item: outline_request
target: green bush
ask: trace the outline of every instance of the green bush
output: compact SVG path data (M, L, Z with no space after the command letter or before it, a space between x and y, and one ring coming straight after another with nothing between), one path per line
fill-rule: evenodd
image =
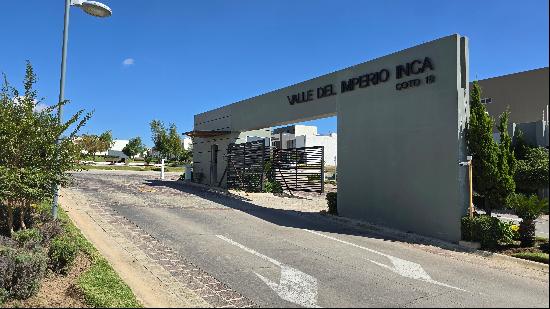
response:
M1 288L0 289L0 306L4 304L8 297L8 293L5 289Z
M283 191L282 184L281 186L280 182L274 180L272 181L269 180L265 182L264 186L264 190L265 192L274 193L282 193Z
M51 220L42 224L37 228L39 229L42 236L42 243L45 244L50 243L51 240L56 237L62 234L63 230L63 228L60 221L58 220Z
M521 245L524 247L530 247L534 245L535 241L535 220L543 213L548 210L548 200L544 199L540 199L535 195L528 196L521 194L514 194L508 201L508 207L512 209L522 220L519 231L520 235Z
M538 146L537 148L526 148L525 158L522 160L518 160L517 168L514 177L518 190L523 191L535 191L540 188L544 188L549 186L549 150Z
M337 204L337 193L335 192L330 192L326 194L326 198L328 206L328 213L331 214L338 215Z
M51 269L56 272L64 274L68 273L74 262L79 251L79 247L77 242L75 241L73 237L61 236L53 239L50 245L48 253L49 263Z
M40 243L42 240L42 236L39 230L34 228L30 229L22 230L12 233L12 238L16 241L22 246L24 246L28 243Z
M45 274L46 266L46 258L41 250L28 251L9 248L0 249L0 274L2 279L0 282L1 288L7 291L10 298L21 299L25 299L33 295L38 291L41 281Z
M479 242L483 248L494 248L498 245L499 241L507 241L507 230L511 229L511 225L504 224L497 218L485 215L471 217L467 216L462 218L461 223L462 239L466 241Z
M507 244L510 244L517 240L519 240L519 228L515 223L502 221L499 220L499 228L501 232L502 235L500 241Z

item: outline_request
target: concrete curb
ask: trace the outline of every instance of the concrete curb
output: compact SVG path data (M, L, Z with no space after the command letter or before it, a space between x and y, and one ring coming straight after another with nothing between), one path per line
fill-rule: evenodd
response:
M437 246L449 250L473 254L481 257L498 261L512 262L531 269L542 271L548 273L549 271L549 265L533 261L518 258L502 254L481 250L473 249L453 243L447 242L441 240L415 234L406 233L385 227L378 226L374 224L354 219L347 218L326 214L320 214L321 216L340 223L351 224L382 236L388 236L407 242L420 243Z
M429 244L449 250L473 254L485 258L499 261L512 262L533 269L549 273L549 265L533 261L518 258L497 253L482 250L474 249L465 246L425 236L405 232L354 219L331 215L327 213L319 214L319 215L330 220L346 224L350 224L382 236L388 236L407 242ZM191 182L182 180L176 180L184 184L189 185L208 190L212 192L232 197L232 193L225 189Z

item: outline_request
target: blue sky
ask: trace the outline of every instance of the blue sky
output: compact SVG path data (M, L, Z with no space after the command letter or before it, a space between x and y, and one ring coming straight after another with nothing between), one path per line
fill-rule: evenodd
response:
M69 49L66 94L71 103L65 115L80 109L95 110L95 115L83 132L96 133L111 129L115 137L124 139L139 136L151 146L148 122L154 119L175 123L181 132L192 129L194 114L283 87L454 33L470 37L470 65L471 79L481 79L548 66L549 48L548 1L486 1L359 1L283 0L262 1L102 0L113 9L113 17L106 19L93 18L76 8L71 8ZM48 104L55 102L58 95L64 0L1 0L0 19L2 27L2 46L0 50L0 69L13 84L21 85L26 59L31 61L39 77L38 89ZM336 131L336 118L311 121L324 133Z

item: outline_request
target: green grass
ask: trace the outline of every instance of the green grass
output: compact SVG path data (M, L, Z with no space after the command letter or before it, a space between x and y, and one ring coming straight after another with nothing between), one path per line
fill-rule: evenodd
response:
M89 241L85 238L81 232L72 222L64 210L59 207L59 219L62 224L67 236L73 238L78 245L80 250L90 258L92 263L89 269L80 276L77 281L77 286L81 290L88 305L92 307L101 308L141 308L142 306L126 283L121 279L107 261ZM50 203L43 203L40 207L49 212Z
M549 263L549 255L548 253L544 253L538 252L539 253L525 252L520 252L522 253L516 253L511 255L514 257L524 259L547 264Z
M161 167L151 166L120 166L110 165L106 166L88 165L83 165L81 169L88 170L112 170L135 171L160 171ZM184 172L184 167L173 167L167 166L165 168L165 172Z
M120 160L120 158L111 156L99 156L99 155L94 158L94 157L90 155L87 155L83 157L82 160L99 162L116 161Z
M86 302L91 306L98 308L110 307L111 308L137 308L142 306L136 299L129 287L121 280L116 272L112 268L104 258L99 258L78 280L78 286L83 292Z

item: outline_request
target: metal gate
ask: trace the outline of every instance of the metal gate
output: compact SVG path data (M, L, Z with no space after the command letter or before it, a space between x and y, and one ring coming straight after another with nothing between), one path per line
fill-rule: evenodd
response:
M231 144L228 146L227 157L227 187L230 189L239 189L251 192L259 192L263 191L263 187L265 174L265 166L270 157L270 151L269 146L265 146L265 142L261 140L257 141L239 144Z
M282 190L295 191L302 191L324 193L324 147L320 146L286 149L271 148L265 145L264 140L239 144L229 144L227 154L227 189L234 189L245 190L249 192L262 192L266 178L273 179L281 184ZM269 171L265 170L271 162ZM271 173L269 176L265 173Z
M324 193L324 146L315 146L309 147L286 149L274 149L272 156L272 168L275 178L283 187L283 189L287 189L291 191L302 191Z

